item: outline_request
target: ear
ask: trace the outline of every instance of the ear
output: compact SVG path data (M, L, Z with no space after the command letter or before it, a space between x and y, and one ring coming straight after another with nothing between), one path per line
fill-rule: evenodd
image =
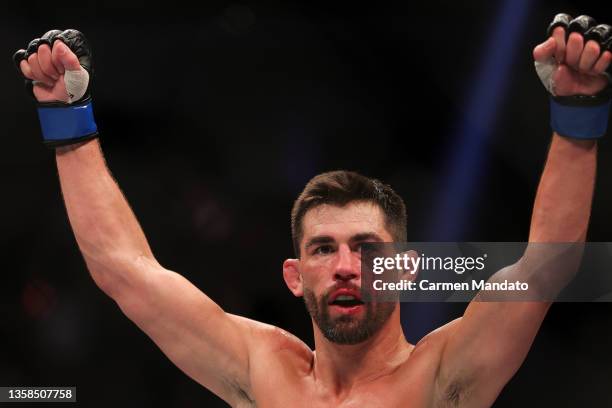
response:
M303 286L302 277L299 271L299 259L286 259L283 264L283 275L285 282L292 293L297 297L303 296Z
M410 263L411 267L410 269L404 270L402 274L400 275L400 279L404 279L410 281L416 281L416 279L420 270L420 263L421 262L417 263L418 255L417 251L413 250L409 250L402 253L407 255L407 257L411 259Z

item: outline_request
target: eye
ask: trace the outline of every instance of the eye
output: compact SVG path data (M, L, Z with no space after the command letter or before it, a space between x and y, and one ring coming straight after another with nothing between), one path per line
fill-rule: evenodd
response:
M314 254L320 255L324 255L331 254L333 251L333 247L330 245L321 245L315 249Z

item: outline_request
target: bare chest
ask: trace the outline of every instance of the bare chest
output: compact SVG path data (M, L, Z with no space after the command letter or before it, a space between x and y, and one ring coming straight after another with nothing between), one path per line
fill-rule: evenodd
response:
M327 384L323 384L315 378L312 372L296 370L290 365L284 365L281 361L268 363L261 366L261 371L255 375L252 381L253 406L260 408L292 407L299 408L355 408L370 407L374 408L415 407L427 407L434 406L434 386L436 366L424 360L408 362L403 366L394 371L362 384L354 386L349 390L337 395L330 391L331 387Z

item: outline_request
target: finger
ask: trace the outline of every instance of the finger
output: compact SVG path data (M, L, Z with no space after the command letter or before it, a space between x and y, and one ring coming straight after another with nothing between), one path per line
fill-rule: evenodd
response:
M556 15L555 16L553 20L548 27L546 32L546 36L548 37L552 36L553 32L555 28L560 26L567 30L571 21L572 21L572 17L568 14L564 13L560 13Z
M65 70L62 63L61 62L57 57L55 58L52 56L54 55L52 51L51 52L51 61L53 65L56 70L60 75L64 74Z
M79 70L82 68L76 55L61 41L55 41L52 51L52 58L57 62L62 65L64 70Z
M50 86L55 82L49 77L44 74L41 69L38 60L38 54L33 54L28 57L28 62L32 72L33 76L33 80L41 82Z
M37 56L38 54L38 61L41 69L44 74L56 81L59 79L59 73L55 67L51 60L51 51L50 47L46 44L39 45Z
M582 54L584 44L582 35L574 32L570 34L567 44L566 51L565 59L565 63L573 69L578 70L579 68L578 66L581 54Z
M565 28L562 26L558 26L553 30L552 37L556 40L556 45L555 58L558 63L562 63L564 62L566 47L566 42L565 37L566 39Z
M27 59L30 55L35 54L37 51L40 39L38 38L36 38L31 41L30 42L27 47L26 50L25 58Z
M19 68L24 76L25 77L33 81L34 77L28 62L24 59L25 60L21 60Z
M40 44L48 44L50 51L55 41L60 33L61 35L61 30L53 29L45 33L40 39ZM57 64L51 57L51 61L55 68L58 73L63 73L63 68L61 64Z
M592 68L592 73L595 75L600 75L604 73L609 66L612 61L612 53L609 51L604 51Z
M600 47L598 43L590 39L586 44L580 57L578 67L579 65L579 71L583 73L588 73L592 68L597 61L600 55Z
M555 54L556 48L556 42L553 37L549 37L549 39L535 47L533 51L533 56L535 61L541 62L545 62L552 58Z
M26 50L24 49L19 49L19 50L15 52L13 56L13 60L17 69L17 70L21 72L20 65L21 61L22 61L26 59Z
M51 50L51 60L59 74L61 75L65 73L65 70L63 65L59 57L59 55L58 51L60 48L61 41L55 41Z

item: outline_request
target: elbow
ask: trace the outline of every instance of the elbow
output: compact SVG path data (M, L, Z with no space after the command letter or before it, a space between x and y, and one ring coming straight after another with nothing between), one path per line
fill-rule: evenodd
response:
M537 299L552 301L557 298L559 294L573 279L577 273L581 263L584 250L584 243L578 242L567 242L563 243L530 243L527 248L524 255L515 265L515 270L523 279L529 283L530 287L537 295Z
M97 286L107 295L116 301L125 297L124 294L131 291L135 288L141 288L146 285L147 273L153 269L161 268L157 261L143 255L133 256L121 255L109 256L99 259L85 258L86 263L91 276Z

